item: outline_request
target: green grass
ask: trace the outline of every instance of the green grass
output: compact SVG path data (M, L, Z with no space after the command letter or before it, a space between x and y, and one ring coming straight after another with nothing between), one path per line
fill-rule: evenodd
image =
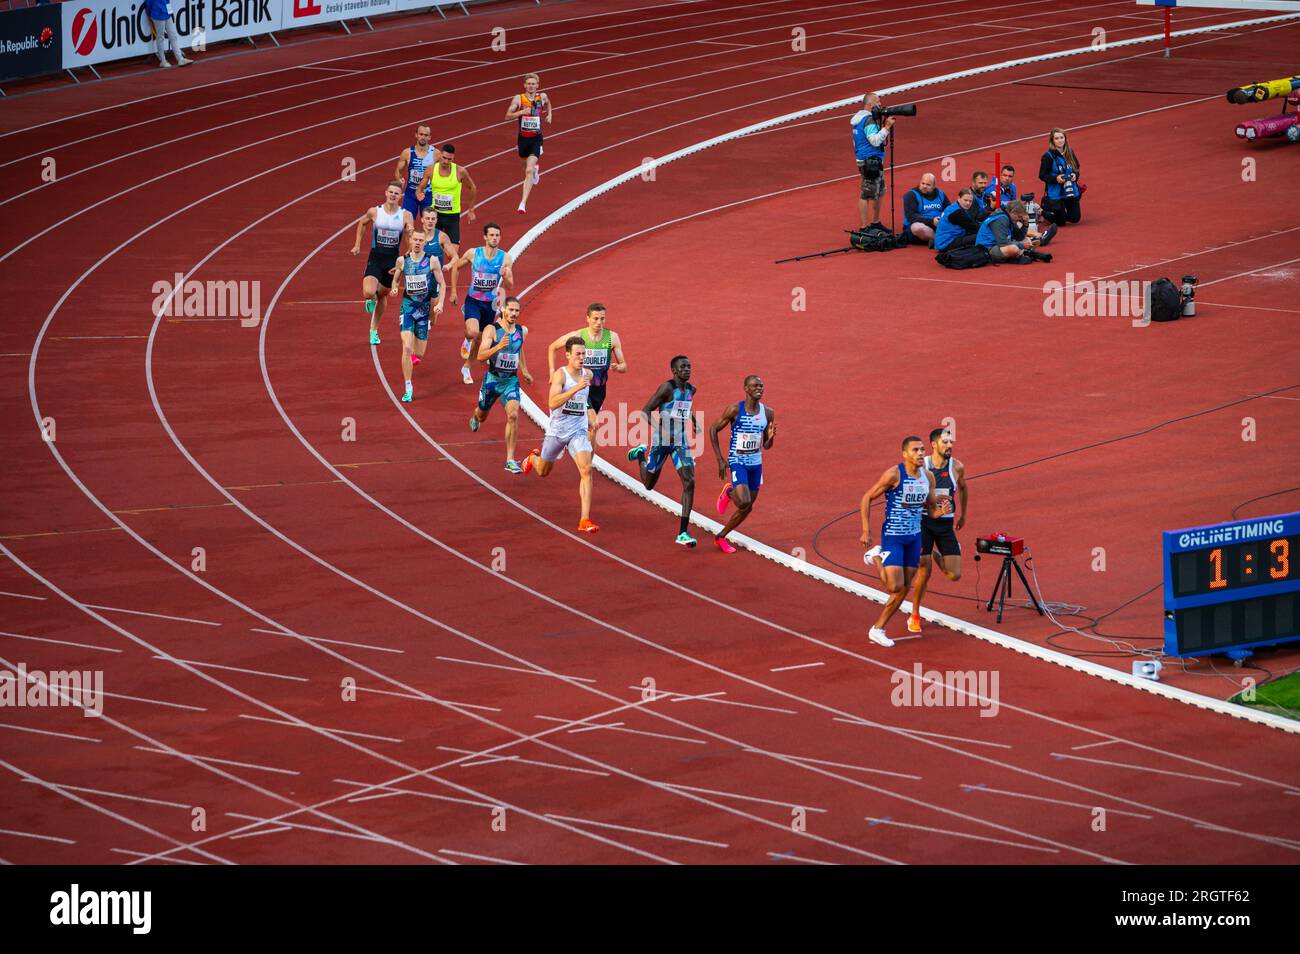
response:
M1294 673L1285 677L1255 688L1253 701L1246 701L1241 693L1233 697L1231 701L1300 720L1300 673Z

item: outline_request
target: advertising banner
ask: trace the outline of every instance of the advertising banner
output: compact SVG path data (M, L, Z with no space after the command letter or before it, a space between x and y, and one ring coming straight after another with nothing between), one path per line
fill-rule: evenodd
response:
M60 71L62 64L62 33L59 5L44 5L0 13L0 80L25 77Z
M62 64L66 69L152 53L155 49L151 23L145 3L128 0L66 0L56 6L62 11ZM185 50L192 50L197 37L200 45L272 32L281 28L282 0L171 0L172 15Z
M343 20L349 20L397 12L399 0L283 0L282 24L285 29Z

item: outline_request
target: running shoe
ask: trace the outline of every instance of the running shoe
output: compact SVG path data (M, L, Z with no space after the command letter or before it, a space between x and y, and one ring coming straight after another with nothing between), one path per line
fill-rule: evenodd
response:
M725 554L733 554L736 552L736 548L729 543L725 538L715 537L715 543L720 550Z
M918 634L922 632L921 620L919 616L913 614L908 617L907 626L909 632Z
M524 472L517 461L510 459L505 462L504 469L513 474L519 474Z
M627 459L630 461L634 461L642 459L646 456L646 445L638 445L627 452Z
M411 403L413 396L413 391L410 389L406 389L401 399L403 403Z
M517 209L518 214L522 215L526 213L526 207L522 202Z
M470 351L470 342L468 339L464 339L460 351L460 357L464 360L468 360Z
M729 492L732 488L732 483L727 483L723 488L717 500L717 510L720 515L725 514L730 501Z
M472 385L474 382L468 366L462 366L461 372L463 383L467 385Z
M369 340L371 345L375 346L381 343L378 331L373 329L369 333Z
M581 532L592 533L599 531L599 526L589 519L584 517L580 522L577 529Z
M884 647L893 647L894 641L888 637L885 631L871 626L869 633L869 640Z
M535 186L540 183L540 164L536 164L532 171L532 182Z
M469 421L469 427L472 432L476 432L479 430L480 422L477 417L472 415Z
M365 312L369 315L374 313L376 309L376 300L367 298L365 302Z
M534 466L534 457L539 453L538 449L533 449L525 459L520 470L524 475L532 471Z
M883 560L888 557L889 551L883 551L880 545L874 545L864 553L863 561L867 566L877 567L875 561L878 557L883 565Z
M693 548L697 545L697 541L684 531L678 535L675 542L680 545L684 546L688 548Z

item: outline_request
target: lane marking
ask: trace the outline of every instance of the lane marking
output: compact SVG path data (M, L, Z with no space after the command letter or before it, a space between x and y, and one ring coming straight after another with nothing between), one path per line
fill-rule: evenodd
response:
M555 763L527 759L516 755L504 756L440 745L437 749L469 756L475 760L462 762L459 767L470 767L508 761L518 764L524 764L598 776L609 777L611 773L599 770L560 765Z
M73 840L60 837L6 829L0 829L0 835L7 835L61 843L64 844L78 844Z
M0 728L2 728L74 740L84 741L96 743L102 742L102 740L96 738L48 730L37 729L8 723L0 723Z
M721 848L730 848L727 843L716 842L692 837L667 833L574 817L549 814L545 817L568 821L573 823L613 829L656 837Z
M769 672L779 672L824 666L824 662L814 662L808 663L771 668Z
M745 747L741 751L800 762L804 762L854 770L916 781L922 780L922 776L834 761L818 759L806 756L799 756L782 753L776 753L757 748Z
M1215 778L1132 764L1097 759L1052 752L1051 756L1059 760L1072 760L1123 768L1133 770L1172 776L1224 785L1240 787L1242 783L1235 781Z
M887 727L880 723L875 723L868 720L857 718L833 717L832 721L863 725L872 728L886 727L908 735L915 735L926 736L1007 749L1013 749L1012 745L983 740L912 729L895 726Z
M805 804L768 799L735 793L673 783L667 783L670 787L703 793L789 808L799 808L810 812L827 813L826 809L815 807Z
M395 743L402 743L402 739L370 734L362 732L329 727L318 726L311 723L302 724L287 720L276 719L269 717L241 714L239 718L303 729L321 730L344 735L348 735L380 741Z
M190 805L140 796L114 792L33 779L23 779L23 783L34 784L40 784L61 790L74 791L136 801L189 811L193 807Z
M1051 853L1059 853L1059 849L1039 846L1006 840L920 825L900 822L887 817L881 818L868 817L864 819L873 825L878 824L923 831L955 837L1010 846L1027 850Z
M579 682L596 683L595 679L583 677L570 676L552 672L545 672L517 667L513 667L500 664L468 660L452 657L436 656L437 660L498 669L519 673L537 676L546 676Z
M309 640L316 642L328 643L388 653L404 654L405 650L394 648L332 639L258 627L253 627L250 631L264 634Z
M274 673L200 661L185 659L162 654L151 657L156 660L171 662L179 662L194 666L232 671L289 681L308 682L308 678Z
M133 747L138 750L155 754L196 760L202 762L209 762L280 774L293 775L301 775L298 771L284 769L214 757L203 756L172 751L151 747L138 745Z
M93 609L126 614L152 617L171 621L192 623L197 625L216 626L222 625L221 623L184 617L130 609L86 603L85 605Z
M975 785L961 784L961 788L968 793L979 792L1009 796L1079 808L1090 811L1099 807L1104 809L1107 813L1147 820L1152 820L1153 816L1113 808L1106 806L1099 806L1047 797L990 788L983 784Z
M0 637L4 637L49 643L111 653L123 653L124 651L119 649L56 639L15 633L0 630Z
M440 853L456 856L486 861L498 864L511 865L526 865L527 863L523 862L483 855L465 852L449 849L440 849Z

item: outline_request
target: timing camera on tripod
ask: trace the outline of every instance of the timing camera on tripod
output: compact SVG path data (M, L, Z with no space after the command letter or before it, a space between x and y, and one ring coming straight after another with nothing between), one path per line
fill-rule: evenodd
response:
M895 216L894 171L894 143L897 135L892 132L887 141L889 164L888 186L890 194L890 212L891 224L888 232L877 226L845 231L850 235L850 245L840 248L777 260L776 264L827 256L855 250L870 251L885 251L899 247L903 244L898 235ZM917 110L915 102L888 107L877 104L871 108L871 123L879 128L886 119L897 117L915 117ZM865 160L869 172L874 161L878 171L874 178L884 174L883 162L877 158Z

